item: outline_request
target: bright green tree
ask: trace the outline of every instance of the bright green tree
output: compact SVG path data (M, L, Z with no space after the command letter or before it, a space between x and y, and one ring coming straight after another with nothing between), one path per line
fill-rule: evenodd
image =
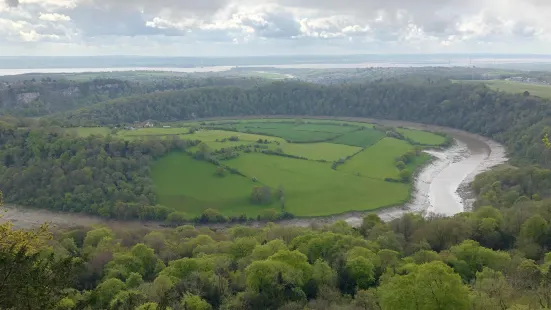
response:
M410 271L404 275L396 275L391 277L385 278L379 288L380 302L383 309L387 310L415 310L419 309L428 310L452 310L469 309L469 289L463 284L459 275L455 274L451 268L441 262L432 262L427 264L411 266Z

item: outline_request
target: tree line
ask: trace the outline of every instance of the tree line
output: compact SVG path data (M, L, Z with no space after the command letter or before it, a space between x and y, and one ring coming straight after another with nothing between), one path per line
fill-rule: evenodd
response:
M65 126L86 126L109 125L149 120L170 121L223 116L278 115L352 116L411 121L457 128L490 137L505 144L512 154L515 163L535 163L546 166L551 165L541 142L542 135L550 131L551 106L549 101L538 97L518 95L494 91L483 85L464 84L432 79L418 79L414 81L400 80L386 80L363 84L318 85L294 81L280 81L248 88L230 87L208 87L121 98L51 117L49 121L53 124Z
M190 77L180 78L175 77L171 78L154 79L139 81L133 81L110 78L99 78L91 80L77 81L73 80L45 78L41 80L26 80L19 82L10 82L7 87L0 88L0 114L27 117L43 116L58 112L62 112L84 107L112 99L136 95L140 95L171 90L177 90L200 87L225 86L239 86L244 87L261 83L261 79L232 77Z

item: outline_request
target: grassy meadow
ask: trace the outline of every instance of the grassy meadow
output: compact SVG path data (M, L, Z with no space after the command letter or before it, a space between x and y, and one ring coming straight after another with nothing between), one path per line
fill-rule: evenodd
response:
M186 140L198 140L206 144L215 156L217 150L230 148L238 157L218 160L226 172L221 176L217 175L217 166L206 161L197 160L184 153L172 153L156 161L151 169L159 204L184 212L191 217L199 216L206 209L216 209L222 214L228 216L245 214L249 217L254 217L270 209L289 212L297 216L322 216L353 211L367 211L405 203L409 198L411 182L389 182L388 179L399 179L400 172L396 165L396 159L414 148L409 142L389 137L369 124L349 122L320 120L266 119L249 119L245 120L225 120L209 122L174 123L172 128L149 128L113 131L108 128L73 128L67 130L81 136L96 134L110 134L123 139L179 138ZM397 128L405 137L424 145L437 145L445 142L445 138L435 134L414 129ZM254 187L270 188L269 202L258 204L250 202ZM425 153L412 159L405 168L412 172L431 158ZM277 197L276 192L283 187L284 201ZM192 147L188 152L199 152L200 147ZM229 141L229 137L237 137L239 141ZM191 126L199 130L190 133ZM230 169L239 172L235 174L228 173Z
M359 130L350 132L335 139L331 141L333 143L361 147L367 147L372 145L376 143L380 140L386 136L383 132L372 129L365 129L363 130Z
M487 85L494 90L498 90L506 92L515 93L521 94L527 91L532 95L537 96L544 98L551 99L551 85L541 85L533 84L502 80L486 80L482 81L456 81L454 82L471 83L483 83Z
M423 145L432 146L437 146L442 144L446 142L446 138L445 137L428 132L414 129L398 128L397 127L396 131L402 134L406 137L414 141Z
M341 145L330 143L285 143L280 146L284 153L296 156L305 157L309 159L316 160L336 161L342 158L345 158L361 151L362 147L357 147L345 145Z
M342 213L355 210L372 210L405 202L408 198L410 185L406 184L386 182L365 177L360 177L339 171L331 170L330 164L275 156L269 156L261 154L245 154L229 161L228 164L248 176L256 178L263 183L273 188L281 186L285 189L286 205L286 210L297 216L321 216Z
M76 135L80 137L85 137L93 135L107 135L110 133L110 129L105 127L79 127L75 128L71 128L67 129L68 132Z
M255 215L265 206L252 206L249 202L249 196L254 183L249 179L236 175L228 174L224 177L215 176L216 167L206 162L195 160L183 153L173 153L156 162L152 169L152 174L160 204L185 212L190 216L200 215L205 209L210 208L216 209L227 215L238 215L243 213Z
M351 125L343 123L332 124L327 122L293 122L293 120L276 120L270 119L270 121L259 121L250 120L236 123L226 124L224 122L212 123L215 127L221 126L230 130L235 130L243 132L279 137L289 141L300 143L324 141L330 140L339 136L361 128L357 125Z
M399 171L395 165L395 157L396 158L406 153L414 147L405 141L387 137L382 139L374 145L355 156L344 164L340 166L338 170L352 174L359 174L362 176L383 180L386 178L398 178Z

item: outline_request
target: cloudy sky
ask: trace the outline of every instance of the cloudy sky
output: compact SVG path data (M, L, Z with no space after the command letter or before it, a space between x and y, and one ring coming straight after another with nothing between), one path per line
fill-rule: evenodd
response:
M179 56L227 56L297 54L407 53L551 53L551 0L0 0L0 55L156 55Z

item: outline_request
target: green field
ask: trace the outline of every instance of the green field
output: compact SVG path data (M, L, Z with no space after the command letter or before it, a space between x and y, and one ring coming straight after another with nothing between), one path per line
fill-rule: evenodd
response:
M291 120L287 120L284 122L277 122L273 120L269 122L249 121L240 122L237 124L230 124L218 123L218 126L243 132L280 137L288 141L297 142L312 142L327 141L354 130L356 130L360 127L354 126L345 126L340 124L318 123L310 123L306 124L300 123L295 123Z
M395 158L396 158L406 153L414 147L405 141L389 138L384 138L372 146L357 155L343 165L339 166L339 171L341 171L353 174L359 173L361 175L383 180L386 178L398 178L399 171L395 166Z
M367 147L372 145L376 143L380 140L386 136L383 132L371 129L362 130L350 132L335 139L330 142L334 143L341 144L345 145L363 147Z
M456 81L454 82L471 83L483 83L487 85L492 89L506 92L515 93L521 94L527 91L532 95L541 97L551 99L551 85L541 85L533 84L502 80L485 80L481 81Z
M120 131L118 135L127 136L148 136L152 135L156 136L165 135L174 135L189 134L189 128L143 128L141 129Z
M70 128L66 130L69 132L75 134L80 137L84 137L92 135L108 135L110 132L109 128L105 127L79 127L75 128Z
M256 215L269 206L254 206L249 203L249 196L254 185L251 180L237 175L228 174L222 178L215 175L216 167L206 162L195 160L185 154L173 153L156 162L152 169L152 174L160 204L185 212L189 215L194 216L201 214L206 208L214 208L227 215L239 215L243 213Z
M414 129L397 128L396 130L401 133L406 137L414 141L423 145L433 146L437 146L445 143L446 139L445 137L428 132Z
M319 160L336 161L341 158L345 158L361 151L360 147L341 145L330 143L303 143L299 144L293 143L283 143L281 149L287 154L304 157L314 160Z
M392 183L354 175L330 169L330 164L259 154L247 154L231 160L227 163L249 177L256 177L260 181L271 187L276 188L282 185L286 192L286 210L298 216L319 216L335 214L351 211L373 210L379 208L405 202L409 196L409 184Z
M416 147L407 141L386 137L386 133L375 128L371 124L324 120L266 119L247 119L184 123L173 123L172 128L149 128L113 131L106 127L66 129L80 136L96 134L110 134L123 139L161 139L177 137L184 140L198 140L208 145L211 151L230 148L238 156L228 160L221 154L214 152L210 155L219 161L221 166L227 167L225 176L216 176L217 167L211 163L194 159L185 153L173 153L158 160L152 167L152 177L160 204L186 213L191 217L199 216L205 209L212 208L227 216L245 214L249 217L255 217L270 209L280 212L283 206L276 193L278 188L284 187L284 210L298 216L321 216L356 211L367 211L402 204L408 200L412 183L399 183L388 179L400 180L400 172L396 165L396 159ZM396 128L405 136L418 143L429 146L443 143L445 138L431 133L412 129ZM262 204L252 204L251 199L253 187L266 186L270 188L269 202ZM426 153L412 159L405 167L412 172L431 158ZM192 153L200 151L200 147L196 146L187 150ZM240 174L229 174L228 169L235 169ZM237 137L239 141L229 141L229 137ZM190 134L192 127L198 130Z
M347 126L337 125L321 124L317 124L313 123L315 124L304 124L298 125L293 127L294 130L301 131L323 132L336 133L347 133L354 130L357 130L358 126Z

